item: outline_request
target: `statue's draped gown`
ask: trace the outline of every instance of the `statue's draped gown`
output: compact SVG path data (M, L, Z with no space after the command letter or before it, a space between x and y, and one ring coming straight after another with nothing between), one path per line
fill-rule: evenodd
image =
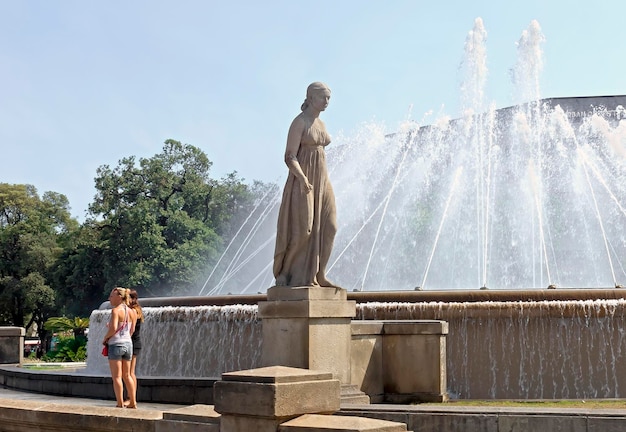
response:
M298 179L290 171L284 190L279 214L273 272L278 285L297 286L312 286L319 285L316 277L320 268L326 268L336 231L336 211L334 193L328 177L324 147L328 145L331 139L322 122L319 120L305 126L298 152L297 159L304 173L314 188L307 194L303 193Z

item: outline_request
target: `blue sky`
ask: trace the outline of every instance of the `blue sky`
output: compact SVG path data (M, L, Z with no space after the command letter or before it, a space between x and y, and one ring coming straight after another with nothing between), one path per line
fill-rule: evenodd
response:
M355 135L365 122L378 122L390 131L408 117L427 124L440 115L459 117L459 71L465 40L477 17L482 19L487 33L487 100L501 107L513 104L510 71L516 61L516 43L533 20L537 20L545 37L543 73L540 80L542 97L626 94L626 68L626 1L606 0L598 2L533 0L515 3L496 1L451 2L338 0L309 2L277 1L144 0L95 2L77 1L2 1L0 8L0 182L34 184L40 193L51 190L68 196L73 214L81 220L94 194L93 181L98 165L112 165L125 156L150 157L159 152L165 140L171 138L202 148L213 162L212 177L217 178L236 170L248 183L257 180L283 182L287 172L283 159L287 128L298 111L309 82L325 81L333 91L331 103L323 117L331 134Z

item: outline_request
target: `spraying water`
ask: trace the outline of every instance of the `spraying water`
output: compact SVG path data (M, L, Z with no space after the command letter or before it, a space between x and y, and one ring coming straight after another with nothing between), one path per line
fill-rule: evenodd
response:
M623 264L626 259L626 158L626 96L541 99L540 84L545 39L537 22L533 21L517 41L517 60L511 71L516 106L499 109L484 96L487 79L487 33L481 19L476 20L466 39L460 88L462 117L454 120L441 116L428 126L405 120L397 131L387 131L383 125L368 122L353 136L340 135L328 149L328 165L337 201L339 226L328 276L348 290L364 291L426 289L526 289L552 286L578 288L613 287L626 282ZM227 268L226 277L211 276L220 283L208 281L201 294L249 293L264 292L274 283L271 272L276 224L276 202L281 198L278 191L267 197L230 248L236 255L225 255L221 262ZM454 178L462 167L460 178Z

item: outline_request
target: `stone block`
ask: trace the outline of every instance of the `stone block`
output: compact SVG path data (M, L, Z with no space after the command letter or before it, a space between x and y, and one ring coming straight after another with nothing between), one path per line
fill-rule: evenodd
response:
M424 401L434 401L439 402L447 400L446 343L447 323L436 321L389 322L385 321L383 332L383 376L385 401L393 403L408 403Z
M500 415L498 419L498 432L533 431L568 432L588 432L587 425L587 419L583 416L561 415L535 415L531 416L527 415L516 415L510 414L508 415Z
M253 416L271 419L292 416L308 413L331 413L340 409L340 382L332 377L331 373L292 368L281 366L275 366L244 371L231 372L223 374L222 380L215 383L214 391L215 409L220 414L236 414L244 416Z
M390 320L388 321L382 321L384 334L389 335L447 335L449 331L449 325L447 321L431 320L403 321L396 321Z
M212 405L207 405L198 404L163 412L163 419L175 421L183 421L201 423L206 423L219 424L220 418L220 414L216 411Z
M0 326L0 364L21 364L23 361L24 340L25 334L25 329L21 327Z
M415 432L430 432L434 431L443 432L503 432L508 430L499 429L498 424L498 414L474 414L468 413L464 414L446 413L431 413L421 414L417 413L409 416L408 427ZM537 429L536 432L543 432L545 429Z
M618 415L611 417L602 417L590 415L587 419L587 428L586 432L622 432L625 430L626 420L626 415Z
M356 385L341 385L341 391L340 402L342 407L347 404L352 405L367 405L371 403L371 400L369 396L358 388Z
M154 423L154 432L220 432L220 424L214 424L198 422L162 420Z
M324 287L312 287L308 286L296 287L275 286L268 289L267 294L267 301L276 301L281 300L285 301L304 300L339 300L343 301L347 300L347 292L345 289Z
M225 414L221 416L220 425L220 432L276 432L280 424L290 418L275 418L273 419L257 417L250 417Z
M286 297L286 300L259 302L258 309L262 321L263 343L261 364L265 366L280 365L294 367L329 371L344 384L350 384L350 344L351 336L350 323L356 312L356 302L343 300L342 290L323 288L295 288L275 287L270 289L284 294L267 296L270 298Z
M351 325L351 383L358 386L369 395L372 403L388 402L395 403L407 403L431 401L440 402L447 400L446 347L445 336L448 332L448 322L433 320L416 320L414 321L353 321Z
M263 320L273 318L345 318L352 319L356 314L356 301L321 300L297 300L295 301L270 301L258 303L258 311L259 315Z
M369 396L372 403L378 403L383 401L384 393L384 389L382 373L383 369L382 344L382 334L355 334L353 322L352 329L353 327L351 346L351 377L350 382L358 387L358 388Z
M333 432L407 432L405 424L375 419L350 416L339 416L335 415L331 416L317 415L308 414L290 420L280 425L277 432L320 432L324 431Z
M286 318L284 319L263 319L263 346L262 365L267 366L280 365L299 368L328 371L333 373L336 378L340 380L342 384L349 384L350 378L350 318L304 319Z

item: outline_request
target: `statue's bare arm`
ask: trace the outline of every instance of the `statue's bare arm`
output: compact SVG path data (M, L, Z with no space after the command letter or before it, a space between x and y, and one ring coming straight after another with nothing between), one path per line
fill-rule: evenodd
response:
M297 178L301 188L301 191L306 194L310 192L313 188L303 171L297 159L297 156L305 126L304 120L299 115L293 121L289 129L285 154L285 162L292 174Z

